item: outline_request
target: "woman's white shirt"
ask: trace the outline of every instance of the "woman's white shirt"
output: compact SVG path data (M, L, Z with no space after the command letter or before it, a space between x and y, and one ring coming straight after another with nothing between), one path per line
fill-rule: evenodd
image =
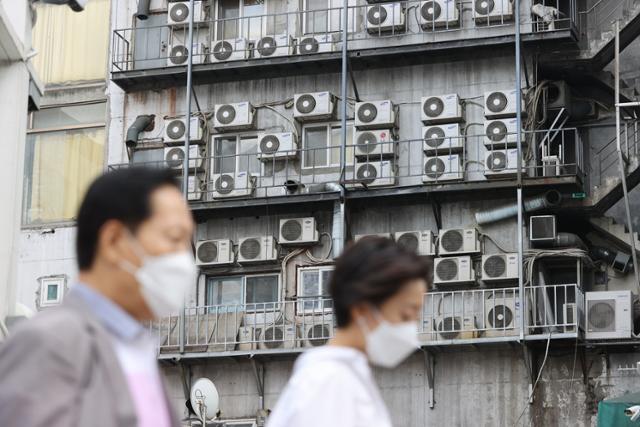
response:
M365 355L356 349L334 346L324 346L304 352L295 363L292 377L282 393L276 406L267 421L267 427L392 427L388 412L373 378L370 367Z

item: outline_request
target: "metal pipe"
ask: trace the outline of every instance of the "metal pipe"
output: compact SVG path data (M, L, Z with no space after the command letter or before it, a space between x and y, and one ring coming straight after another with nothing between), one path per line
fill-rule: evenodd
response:
M140 20L147 20L149 15L150 7L150 1L152 0L138 0L138 7L136 15L136 18Z
M520 11L520 0L515 0L514 4L515 24L515 45L516 101L516 126L517 132L516 136L517 156L517 188L516 192L517 200L517 239L518 243L517 248L519 296L520 307L524 307L524 289L523 266L523 208L522 203L523 199L522 188L522 112L521 75L521 46ZM523 314L523 309L520 312L520 331L519 338L523 342L525 331L525 324Z
M342 37L341 91L341 142L340 153L341 179L344 180L346 173L346 155L347 133L347 100L348 92L347 88L348 60L348 0L343 0L342 29L341 33ZM341 239L334 238L333 247L333 254L335 258L340 255L344 246L345 228L345 189L341 185L340 192L339 209L334 209L334 231L339 231L338 235ZM336 227L336 221L340 227Z
M555 240L550 243L550 247L577 247L586 251L587 247L583 241L580 237L571 233L561 232L557 234Z
M633 228L633 224L631 216L626 177L626 169L623 157L620 138L621 117L620 92L620 25L619 20L615 21L615 93L616 115L616 147L618 155L618 162L623 192L630 246L634 268L634 273L636 281L636 285L640 290L640 275L637 257L635 235Z
M134 148L137 143L139 134L149 128L153 123L155 115L139 115L128 129L126 134L125 143L128 148Z
M482 225L502 220L519 215L518 203L517 203L495 208L485 211L475 213L475 218L478 225ZM561 194L556 190L550 190L541 195L531 198L524 201L524 212L533 212L545 209L559 206L562 200Z

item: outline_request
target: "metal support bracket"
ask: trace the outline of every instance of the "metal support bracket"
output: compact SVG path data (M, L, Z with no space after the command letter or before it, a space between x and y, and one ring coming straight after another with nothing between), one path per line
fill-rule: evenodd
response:
M347 61L348 70L354 93L357 102L361 101L357 87L357 86L350 59L348 56Z
M435 221L436 221L437 228L438 230L442 229L442 227L441 206L439 202L436 198L432 197L431 200L431 204Z
M265 410L264 399L264 392L265 370L265 365L261 362L252 357L250 360L256 380L257 389L259 397L259 406L261 410Z
M427 401L430 409L434 409L435 405L434 381L435 369L435 354L434 354L427 350L423 350L425 359L425 368L427 383Z

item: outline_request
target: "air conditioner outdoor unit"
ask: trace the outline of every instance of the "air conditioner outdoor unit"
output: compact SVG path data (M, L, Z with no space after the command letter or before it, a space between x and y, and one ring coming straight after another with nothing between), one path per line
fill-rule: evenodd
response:
M496 282L514 280L518 280L518 258L516 253L506 253L502 254L483 255L481 265L483 282Z
M185 138L186 128L185 117L175 118L164 119L164 142L167 143L184 142ZM190 120L190 143L202 142L204 138L205 122L199 117L192 117Z
M286 323L285 324L279 323L277 324L270 325L262 329L259 339L259 348L264 350L279 349L288 349L295 348L297 336L296 331L296 327L294 324Z
M423 97L421 100L422 107L421 112L422 120L425 125L439 123L449 123L462 121L462 108L458 94L446 94L448 95L431 96Z
M279 235L278 244L283 245L314 244L318 242L319 237L315 218L311 217L302 218L281 219L279 223Z
M234 264L233 242L229 240L204 240L196 243L196 264L200 266Z
M448 340L473 339L478 337L478 331L475 316L467 315L469 316L438 316L434 318L434 327L439 339Z
M259 337L261 333L261 329L250 326L245 325L240 327L238 331L237 341L238 343L236 349L239 351L246 351L255 350L257 346L256 344Z
M541 160L542 160L542 171L544 177L559 176L562 174L561 162L558 156L543 156Z
M484 145L488 147L500 148L504 149L514 147L517 143L517 119L513 118L508 119L485 120L484 125L485 134L484 137ZM522 141L524 144L524 137Z
M488 178L503 178L517 175L517 149L509 149L505 150L499 150L487 151L485 155L485 166L484 175Z
M459 25L459 12L456 4L456 0L436 0L432 1L422 1L420 5L419 16L419 22L423 30L429 31L435 28L448 27L455 27Z
M190 174L188 178L187 187L187 201L195 201L202 200L203 183L199 176L193 175ZM178 180L182 189L182 180L180 177Z
M170 25L186 25L189 23L190 11L190 1L181 1L179 2L172 2L168 3L167 22ZM194 1L194 6L193 21L201 23L207 20L205 7L202 1Z
M394 239L400 247L401 246L422 256L435 255L435 251L434 238L433 233L429 230L424 231L407 231L394 233Z
M512 90L498 90L485 92L484 97L484 110L485 118L490 119L495 119L509 117L515 117L517 113L516 95L517 91L514 89ZM524 102L523 100L522 110L523 114L525 113Z
M306 347L316 347L324 345L333 335L333 325L330 318L325 318L324 321L316 320L308 323L304 322L304 328L303 345Z
M484 24L500 22L512 19L513 17L513 9L512 0L473 0L473 17L476 24Z
M295 40L287 34L282 34L278 35L273 35L265 36L259 39L256 44L255 51L256 57L263 58L293 55L295 48Z
M571 113L571 89L565 81L552 81L547 84L546 107L547 111L557 112L563 108L569 116Z
M185 154L184 147L180 146L176 146L172 147L164 147L164 157L167 167L174 170L181 170L183 169ZM189 168L199 170L203 168L204 164L204 157L206 157L205 148L199 145L194 144L189 146Z
M396 109L393 103L389 100L379 100L381 101L361 102L356 103L355 108L355 128L360 130L369 129L385 129L394 128L396 124Z
M248 56L248 44L246 39L242 38L235 39L230 39L214 41L211 48L210 62L223 62L241 60L245 60Z
M463 150L465 141L461 131L461 126L457 123L445 124L426 126L422 128L422 133L424 141L423 146L425 153L432 154L442 153L449 154Z
M283 133L267 133L258 135L258 158L262 160L270 161L274 159L296 158L298 145L295 135L291 132L285 132Z
M457 154L453 154L446 156L425 156L424 158L423 183L435 183L447 181L461 180L464 178L464 174L461 161L461 156Z
M354 136L355 154L356 158L375 159L383 159L395 156L395 142L392 135L392 131L388 129L382 130L373 130L359 131L354 129Z
M469 228L467 229L443 229L439 231L438 242L438 256L465 254L481 253L481 248L478 231L474 228Z
M563 327L563 332L576 332L578 329L583 330L584 326L581 320L584 314L581 310L576 303L565 303L561 306L563 307L562 316L562 324L566 326Z
M251 129L255 127L255 108L248 102L239 102L241 103L221 104L214 105L214 128L221 132L236 130Z
M469 284L475 282L475 274L471 258L470 256L461 256L457 257L436 258L434 261L434 285Z
M529 228L529 239L532 244L541 244L550 243L556 240L557 234L556 215L535 215L530 217Z
M371 34L391 32L398 32L406 30L405 23L405 11L403 3L386 3L384 4L380 4L368 6L366 12L366 25L367 31Z
M188 45L184 42L174 38L174 39L169 47L169 52L167 60L167 66L186 66L187 64L189 52ZM193 45L192 60L192 64L201 64L207 62L208 50L205 44L196 42L194 42Z
M212 199L251 197L253 195L254 189L254 182L252 177L246 172L237 172L239 173L219 174L212 174L212 181L213 184Z
M490 337L517 336L520 332L520 307L518 299L518 294L514 292L498 291L489 294L484 303L485 325L484 337Z
M628 339L632 337L633 331L633 301L631 291L613 291L591 292L586 292L586 340L613 339Z
M329 92L319 92L315 93L294 94L294 118L301 122L308 121L327 120L334 119L336 107L336 97Z
M318 34L320 35L309 36L301 38L298 45L298 53L303 55L330 52L334 51L334 40L332 34Z
M238 249L238 263L242 264L251 263L276 261L278 258L278 253L276 241L272 236L261 236L259 237L253 237L243 238L239 240Z
M392 186L396 184L396 172L393 160L381 160L383 161L356 162L355 167L354 179L355 183L352 185L356 187L360 186L373 187Z
M356 234L354 237L354 242L356 242L364 238L369 237L379 237L391 239L391 234L389 233L372 233L370 234Z

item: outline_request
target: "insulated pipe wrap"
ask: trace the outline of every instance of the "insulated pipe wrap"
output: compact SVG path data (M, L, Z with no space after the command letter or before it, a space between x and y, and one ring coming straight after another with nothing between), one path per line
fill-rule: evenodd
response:
M137 143L139 134L149 127L152 124L155 117L154 115L139 115L130 127L128 128L126 136L125 143L129 148L135 147Z
M478 225L482 225L506 219L517 215L518 207L517 203L512 204L480 212L476 212L475 218ZM548 208L554 207L559 205L562 199L561 194L555 190L551 190L544 193L543 195L528 199L524 201L524 212L533 212Z

